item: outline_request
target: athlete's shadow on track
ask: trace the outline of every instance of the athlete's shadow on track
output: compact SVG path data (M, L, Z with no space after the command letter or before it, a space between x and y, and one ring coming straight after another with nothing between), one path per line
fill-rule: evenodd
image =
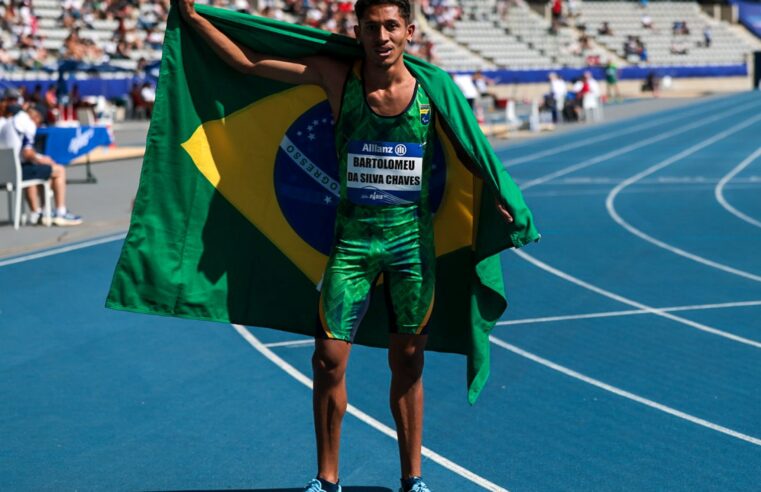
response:
M367 487L363 486L358 486L354 487L343 487L343 492L394 492L390 489L385 487L375 487L371 486ZM267 489L241 489L233 490L223 489L229 492L303 492L303 488L285 488L273 489L269 488ZM208 490L197 490L193 489L193 490L162 491L161 492L219 492L212 489ZM158 492L160 491L145 491L148 492Z

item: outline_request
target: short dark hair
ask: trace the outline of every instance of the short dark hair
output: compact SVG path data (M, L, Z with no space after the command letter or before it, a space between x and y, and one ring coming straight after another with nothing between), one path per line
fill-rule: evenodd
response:
M393 5L398 7L401 17L409 24L411 20L411 9L409 0L357 0L354 7L358 22L361 21L367 9L372 6L379 5Z

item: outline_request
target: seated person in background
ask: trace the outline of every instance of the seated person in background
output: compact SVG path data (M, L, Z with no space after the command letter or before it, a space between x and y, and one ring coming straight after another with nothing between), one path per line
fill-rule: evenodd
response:
M684 55L688 54L689 49L689 45L683 38L672 38L670 50L672 54L680 55Z
M644 29L650 29L654 28L652 19L650 15L646 13L643 13L641 17L641 24Z
M153 87L150 82L144 82L140 91L140 97L146 109L146 114L149 119L151 116L156 97L155 89Z
M641 88L643 92L647 91L651 91L654 97L658 97L659 93L659 81L657 76L654 71L650 71L647 76Z
M28 108L27 111L20 110L11 118L8 124L12 125L20 141L20 156L22 172L22 179L51 179L55 202L55 207L52 218L43 216L37 188L31 187L26 189L26 196L31 212L29 221L33 224L46 224L50 221L53 225L62 226L74 226L82 223L82 218L68 211L65 203L66 185L66 171L64 167L56 163L49 157L36 152L33 145L35 135L38 127L43 121L41 114L35 108ZM14 99L15 94L10 91L6 93L6 99Z
M609 25L608 21L603 21L597 31L598 35L605 36L612 36L613 32Z
M473 82L479 92L479 96L483 99L491 99L491 104L493 107L496 103L496 96L489 90L489 86L494 84L496 80L486 77L480 70L476 70L472 76Z

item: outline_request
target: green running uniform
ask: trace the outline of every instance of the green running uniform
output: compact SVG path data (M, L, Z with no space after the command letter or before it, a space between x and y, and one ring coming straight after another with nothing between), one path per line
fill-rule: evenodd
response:
M435 277L435 257L432 220L428 200L434 129L432 109L429 98L418 84L408 106L400 115L387 117L376 114L367 103L361 78L361 65L357 64L349 73L343 93L340 113L335 129L339 164L340 198L336 220L335 239L322 284L319 310L320 324L317 336L352 342L369 304L371 292L381 272L390 314L392 333L424 334L433 305Z

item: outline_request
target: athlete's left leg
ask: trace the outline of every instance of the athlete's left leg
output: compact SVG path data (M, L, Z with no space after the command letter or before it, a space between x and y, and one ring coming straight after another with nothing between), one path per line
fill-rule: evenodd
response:
M392 259L385 274L385 286L390 307L391 329L389 351L389 363L392 374L390 394L390 407L396 423L399 446L402 479L421 476L421 455L424 399L422 378L428 323L434 303L435 273L435 259L432 240L420 239L420 230L398 237L397 248L392 246L389 253Z
M422 376L424 364L424 350L428 335L403 334L391 333L388 357L392 375L390 394L390 407L396 423L401 465L402 479L421 475L421 456L424 397Z

